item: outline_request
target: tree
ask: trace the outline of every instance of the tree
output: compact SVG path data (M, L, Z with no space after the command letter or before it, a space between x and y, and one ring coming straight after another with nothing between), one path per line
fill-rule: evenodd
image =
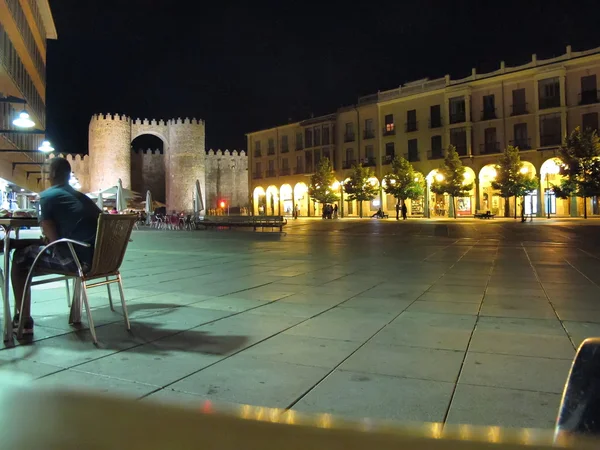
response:
M385 192L392 195L396 198L397 204L404 203L406 199L416 200L424 195L424 186L422 181L418 176L411 164L404 158L397 156L392 160L392 171L383 177L385 186L384 188Z
M338 199L338 195L331 187L336 181L331 164L328 158L322 158L317 165L315 173L311 177L310 184L308 188L308 194L312 200L324 204L336 202Z
M600 140L596 131L587 129L582 131L578 126L565 140L559 151L562 164L560 172L564 177L559 186L551 186L558 198L568 198L572 196L582 197L584 205L584 218L587 218L587 198L593 196L600 195L600 146Z
M517 212L517 197L526 195L530 191L537 188L537 180L531 177L527 172L523 170L524 165L521 161L518 147L508 146L499 160L499 163L495 166L496 172L496 178L491 184L495 190L499 191L499 195L505 199L505 217L510 217L509 206L509 197L515 197L515 219Z
M362 219L363 213L362 202L374 199L378 193L378 187L370 183L369 179L374 177L374 173L371 168L360 165L353 165L351 174L344 184L344 190L348 195L349 200L357 200L359 203L359 214Z
M457 218L455 198L459 197L463 197L467 196L472 188L473 184L465 182L465 169L454 146L450 145L448 148L444 163L438 170L438 176L435 177L431 187L432 192L439 194L448 194L451 200L454 212L454 218Z

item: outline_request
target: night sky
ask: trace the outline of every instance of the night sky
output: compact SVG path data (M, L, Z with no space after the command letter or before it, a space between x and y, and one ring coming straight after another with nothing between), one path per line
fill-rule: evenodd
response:
M571 44L574 51L600 46L599 26L596 1L503 1L490 8L485 1L425 0L386 2L284 2L266 3L247 1L240 6L228 1L212 2L197 0L50 0L59 38L49 42L47 69L47 133L56 149L63 152L86 153L88 122L95 112L122 112L134 117L150 118L197 117L206 120L207 148L245 148L244 133L335 111L340 106L355 103L358 96L393 88L405 82L425 77L434 78L450 73L453 79L469 75L472 66L481 72L498 69L501 59L511 66L527 62L533 52L544 58L564 53L566 44Z

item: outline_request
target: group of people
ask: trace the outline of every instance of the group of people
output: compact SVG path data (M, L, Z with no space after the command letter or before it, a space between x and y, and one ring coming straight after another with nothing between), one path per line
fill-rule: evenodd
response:
M338 205L324 204L322 210L322 218L325 219L337 219L338 217Z

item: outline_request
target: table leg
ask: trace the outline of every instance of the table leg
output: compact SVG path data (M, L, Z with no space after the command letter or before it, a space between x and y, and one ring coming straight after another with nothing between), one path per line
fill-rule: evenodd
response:
M4 249L4 283L2 292L4 317L4 342L11 340L13 332L12 325L12 316L10 304L10 228L5 226Z

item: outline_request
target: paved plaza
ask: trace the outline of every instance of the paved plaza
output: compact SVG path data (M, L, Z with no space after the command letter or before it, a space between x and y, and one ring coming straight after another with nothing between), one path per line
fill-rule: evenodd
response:
M307 412L324 412L346 417L545 428L552 427L575 348L588 336L600 336L600 221L539 219L525 224L510 220L476 221L406 221L348 220L330 221L302 219L289 223L284 234L231 230L185 232L147 230L135 231L122 268L133 332L125 332L120 311L110 312L105 288L93 289L91 298L100 346L94 347L85 325L77 332L67 324L68 310L63 286L49 285L34 288L35 342L0 350L0 370L19 372L35 378L37 384L79 387L143 399L200 405L206 398L222 404L250 404Z

